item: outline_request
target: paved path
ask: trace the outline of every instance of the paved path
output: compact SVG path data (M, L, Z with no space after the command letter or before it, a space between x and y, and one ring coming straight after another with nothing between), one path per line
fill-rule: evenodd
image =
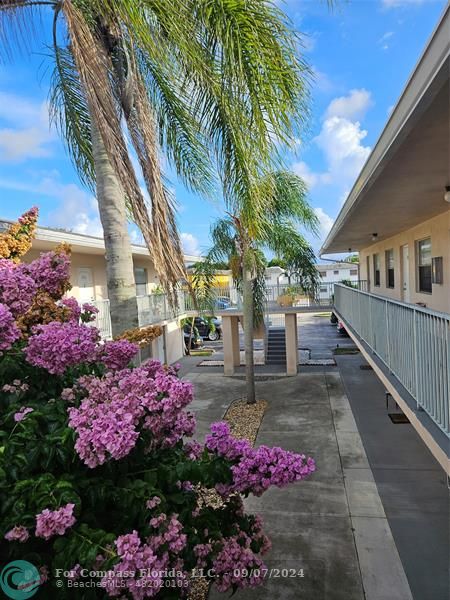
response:
M304 569L304 577L285 577L268 579L264 586L252 590L236 592L237 599L283 600L411 600L409 589L347 398L344 393L337 369L328 372L306 371L295 377L264 381L257 384L258 395L271 403L258 434L257 444L277 445L313 456L317 463L317 471L309 480L295 484L283 490L272 489L260 498L250 497L246 502L248 510L262 513L266 530L273 542L273 547L266 559L268 566L280 569ZM231 401L243 394L243 382L235 378L226 378L219 374L194 372L186 375L195 384L196 398L193 408L197 414L199 438L205 434L211 421L220 419ZM214 600L225 597L212 589L208 599Z

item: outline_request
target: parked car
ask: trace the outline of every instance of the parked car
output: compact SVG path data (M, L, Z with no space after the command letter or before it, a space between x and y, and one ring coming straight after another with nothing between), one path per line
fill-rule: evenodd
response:
M220 339L222 334L221 323L220 319L213 317L210 319L206 319L202 317L195 317L194 324L195 328L197 328L200 337L212 341L216 341Z
M218 296L215 300L214 305L217 311L218 310L226 310L232 307L232 304L231 299L225 296Z

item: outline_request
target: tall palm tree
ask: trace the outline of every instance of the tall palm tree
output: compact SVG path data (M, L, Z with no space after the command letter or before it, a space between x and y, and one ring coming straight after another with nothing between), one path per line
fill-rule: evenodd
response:
M258 214L258 224L255 228L253 205L243 202L239 213L230 213L216 222L211 229L211 236L213 244L206 257L207 262L214 263L225 260L229 261L234 280L242 292L245 357L246 365L246 394L248 403L255 403L254 363L253 350L253 328L262 321L265 291L264 273L266 265L263 250L267 249L279 256L286 256L302 270L304 284L312 288L317 284L314 253L310 245L299 231L300 226L316 234L318 229L318 219L306 198L306 187L302 179L291 172L280 171L263 176L257 183L257 196L264 199L264 211Z
M108 284L114 334L137 323L137 314L130 242L126 225L127 210L141 230L161 282L174 300L174 287L184 272L181 247L176 229L174 207L161 173L160 156L162 150L185 184L202 195L213 194L216 167L219 174L224 198L228 206L236 208L243 197L251 198L255 208L264 204L254 183L264 166L278 161L275 143L288 143L297 137L305 114L307 67L298 57L298 41L286 17L271 0L4 0L0 5L0 36L7 51L18 41L27 47L30 36L39 31L39 16L43 25L50 14L53 21L52 53L55 65L51 96L52 116L59 126L71 156L82 180L96 189L106 248ZM129 145L135 150L150 200L147 206L132 163Z

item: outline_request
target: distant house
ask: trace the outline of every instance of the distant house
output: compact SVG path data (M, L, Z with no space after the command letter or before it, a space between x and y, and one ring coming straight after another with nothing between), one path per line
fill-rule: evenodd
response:
M111 336L106 270L105 248L103 238L100 238L58 229L38 227L31 250L24 256L24 261L32 261L42 252L50 251L63 241L71 246L71 272L70 277L72 288L69 293L80 302L93 302L99 310L98 320L97 324L103 336L107 338ZM139 320L141 326L153 324L162 325L163 335L154 341L151 351L152 356L168 363L176 362L183 354L183 340L179 322L182 315L182 305L178 315L174 315L163 294L151 294L158 290L159 282L153 263L145 246L133 245L132 249L136 290L136 294L138 298ZM190 264L199 258L185 254L185 264ZM0 230L6 227L11 223L3 219L0 223Z
M359 251L361 278L368 280L368 293L340 286L336 289L335 302L336 311L378 375L435 456L445 468L449 470L450 354L450 139L449 131L450 81L450 5L444 13L375 146L338 216L322 248L321 253Z
M339 262L318 264L316 266L320 279L320 283L327 284L345 281L358 282L359 278L359 274L358 263ZM286 285L290 284L285 269L277 266L266 267L265 274L266 285L271 286ZM291 284L296 284L295 275L291 279Z

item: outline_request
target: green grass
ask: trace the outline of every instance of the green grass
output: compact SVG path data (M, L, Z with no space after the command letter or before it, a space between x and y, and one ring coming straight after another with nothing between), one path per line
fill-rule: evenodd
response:
M190 356L209 356L213 354L213 351L211 350L191 350Z
M336 355L351 355L358 354L359 352L358 348L352 347L338 347L333 350L333 354Z

